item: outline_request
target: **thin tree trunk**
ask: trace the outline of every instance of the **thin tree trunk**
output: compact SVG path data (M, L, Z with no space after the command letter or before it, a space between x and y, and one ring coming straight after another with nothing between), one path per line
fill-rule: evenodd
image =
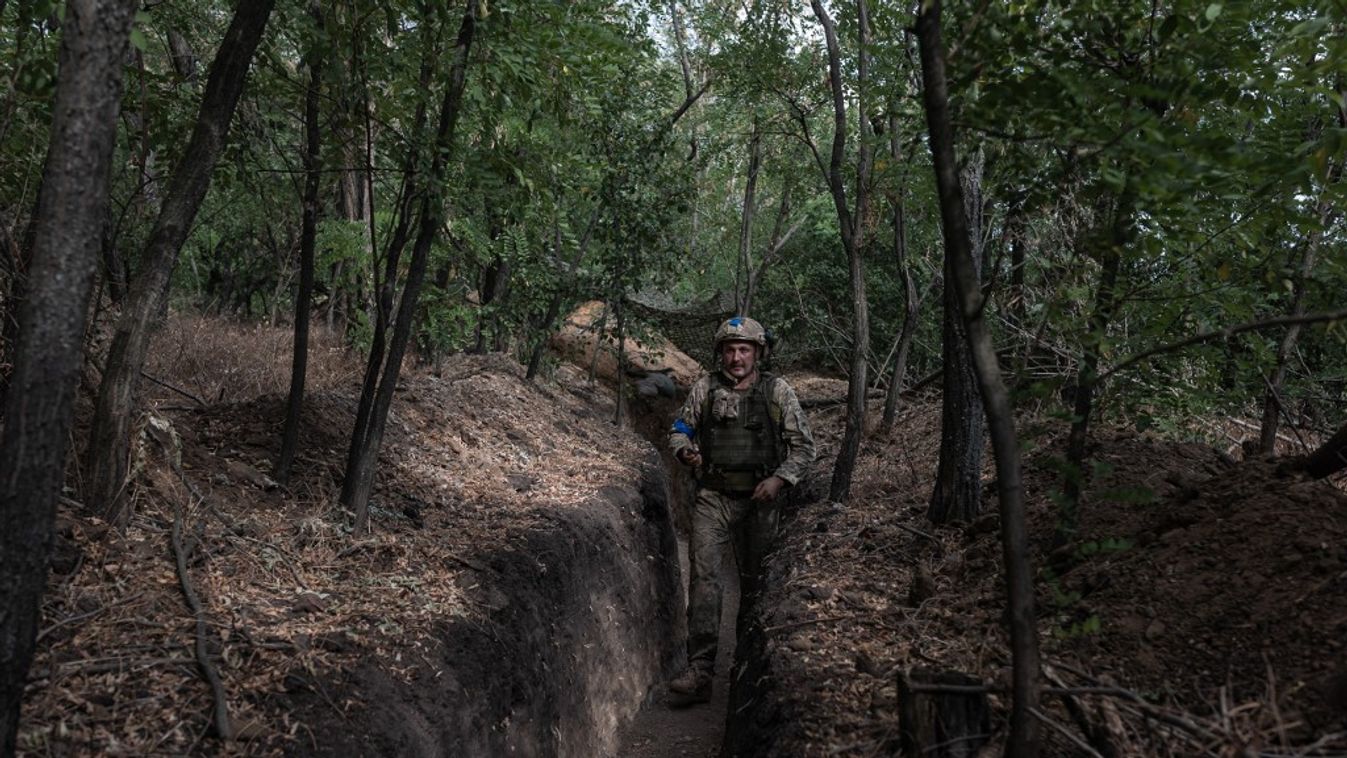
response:
M749 159L743 200L739 246L739 257L736 269L735 294L737 314L747 316L748 290L752 275L751 253L752 229L756 208L755 196L757 180L761 163L761 138L757 119L755 115L749 145Z
M1260 430L1259 449L1265 453L1273 452L1277 437L1282 406L1282 392L1285 382L1287 365L1298 341L1301 325L1293 325L1288 327L1279 343L1275 358L1275 366L1264 393L1262 421ZM1302 316L1306 313L1305 300L1306 286L1316 261L1321 231L1314 230L1307 241L1294 282L1290 316ZM1321 212L1320 217L1323 221L1327 214Z
M142 259L142 270L132 285L113 336L94 415L86 458L86 503L110 521L119 519L118 502L128 473L131 428L135 417L135 393L149 346L152 323L165 306L173 269L210 183L212 171L225 144L233 114L244 85L250 64L276 0L240 0L209 74L200 109L189 143L169 182L168 189Z
M305 98L305 121L306 147L304 157L305 179L300 247L300 285L296 296L291 380L281 447L275 469L276 479L283 484L287 483L298 443L299 429L305 391L311 308L315 274L315 248L321 171L319 110L324 60L315 52L309 63L310 79ZM310 5L310 11L320 32L325 28L320 4Z
M468 0L458 35L449 80L439 114L430 175L420 194L417 234L387 356L375 393L366 435L352 440L352 449L343 484L342 503L356 513L356 533L367 531L369 496L373 489L376 465L389 410L400 373L401 363L410 339L419 293L425 277L430 249L445 216L444 200L446 164L459 114L465 84L469 50L474 36L476 0Z
M885 431L890 430L895 422L898 408L898 402L902 392L910 347L915 334L918 310L917 292L914 279L907 263L907 236L905 212L905 187L899 187L892 198L892 210L893 242L897 268L902 279L905 299L904 319L900 329L892 373L885 401L880 428ZM890 108L889 120L890 157L896 169L902 159L898 134L898 117L896 108Z
M533 381L541 367L547 344L553 325L558 319L569 284L580 261L584 256L593 227L593 218L577 247L575 255L567 261L564 283L554 291L537 329L536 341L530 355L525 377L525 381ZM559 218L554 224L553 236L556 255L560 255L563 242Z
M940 25L941 0L929 0L923 4L916 21L922 64L923 94L941 210L942 226L951 281L946 285L958 291L993 440L997 469L997 486L1000 503L1003 553L1006 569L1013 669L1011 727L1006 753L1013 758L1034 758L1041 749L1038 723L1033 714L1038 705L1041 674L1034 603L1033 573L1028 554L1018 442L1009 399L983 313L983 299L978 283L956 168L953 131L948 106L947 81Z
M1282 391L1285 381L1287 365L1298 341L1301 326L1293 325L1288 327L1278 346L1274 370L1265 392L1259 446L1264 453L1271 453L1274 449L1279 425ZM1306 312L1305 296L1308 283L1313 271L1324 232L1331 224L1337 213L1337 207L1325 197L1326 192L1321 195L1317 205L1318 227L1308 234L1294 284L1290 315L1303 316ZM1327 184L1331 186L1337 183L1342 174L1344 162L1339 160L1329 173ZM1337 116L1340 129L1347 126L1347 108L1339 107Z
M780 253L785 244L798 228L799 222L787 229L785 225L791 209L791 185L788 179L782 189L782 194L769 243L760 260L756 271L751 273L747 284L742 313L746 315L750 313L757 287L769 268Z
M587 378L590 385L596 381L598 364L603 345L610 308L608 302L604 300L603 309L595 324L595 343L589 366Z
M1011 202L1006 221L1006 231L1010 256L1010 286L1007 295L1006 309L1009 321L1018 330L1026 329L1027 321L1026 317L1025 266L1026 261L1024 211L1024 196L1018 196Z
M394 306L395 287L400 260L411 235L412 214L420 193L424 191L417 169L425 136L428 104L424 98L418 102L413 121L411 145L406 156L399 198L395 204L397 220L384 252L385 270L377 295L371 344L345 465L348 472L359 470L371 427L376 401L379 378L385 362L389 324ZM438 48L427 39L424 46L419 80L421 93L429 92L434 69L438 56ZM348 475L343 482L341 502L354 502L359 479ZM427 38L438 32L438 28L429 25L425 27Z
M820 0L811 0L812 10L825 31L834 115L834 135L827 178L838 218L842 243L848 259L853 312L852 352L849 369L848 406L844 433L829 489L829 499L835 502L844 502L849 498L851 481L864 429L867 387L869 327L862 254L863 246L863 228L868 208L868 187L872 158L869 120L865 109L868 79L870 30L867 6L863 0L858 0L858 48L857 107L860 130L854 215L848 207L842 165L846 145L847 119L841 71L841 55L835 24Z
M622 427L626 417L626 381L627 355L625 347L626 325L623 304L623 298L620 294L612 300L616 324L617 352L617 376L614 424Z
M41 198L35 217L30 286L19 312L21 328L13 353L15 363L4 407L4 422L0 443L0 585L0 756L15 754L20 707L34 649L51 548L56 499L62 487L76 388L81 367L87 310L99 259L101 230L105 220L111 159L115 146L125 58L133 15L140 4L126 0L69 0L66 8L59 52L58 77Z
M694 97L693 73L687 46L686 35L679 0L670 0L670 7L674 38L685 89L685 98L689 100ZM695 193L691 204L688 241L686 247L686 254L690 259L695 257L697 238L700 225L700 193ZM694 124L689 141L688 161L696 161L699 153L699 129ZM705 162L699 162L696 167L696 175L694 186L700 187L705 177Z
M1094 308L1090 318L1076 381L1072 423L1067 442L1066 468L1060 516L1054 540L1059 545L1069 542L1074 536L1079 524L1079 507L1085 476L1086 448L1102 349L1117 306L1118 279L1123 249L1128 241L1132 225L1135 190L1129 179L1118 200L1109 229L1100 250L1101 272Z

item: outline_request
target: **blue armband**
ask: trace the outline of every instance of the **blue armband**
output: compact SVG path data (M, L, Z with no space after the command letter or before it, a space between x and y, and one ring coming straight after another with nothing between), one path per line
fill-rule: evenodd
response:
M690 440L695 439L696 431L681 418L677 418L672 425L672 431L675 433L680 433L688 437Z

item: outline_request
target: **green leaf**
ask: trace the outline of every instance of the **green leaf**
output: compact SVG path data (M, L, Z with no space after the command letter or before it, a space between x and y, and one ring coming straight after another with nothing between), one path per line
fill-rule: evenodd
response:
M1221 15L1223 8L1222 3L1212 3L1207 8L1205 12L1205 17L1209 22L1214 21Z

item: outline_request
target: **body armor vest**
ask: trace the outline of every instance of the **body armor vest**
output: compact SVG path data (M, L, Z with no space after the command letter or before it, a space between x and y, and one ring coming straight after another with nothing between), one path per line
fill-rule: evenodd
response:
M717 412L716 404L730 399L726 395L738 395L719 374L713 382L702 410L701 451L706 462L701 483L702 487L733 495L745 495L751 493L758 483L770 476L780 465L784 458L784 444L780 435L780 419L772 414L770 395L776 380L774 375L763 372L748 393L737 397L737 414L733 418Z

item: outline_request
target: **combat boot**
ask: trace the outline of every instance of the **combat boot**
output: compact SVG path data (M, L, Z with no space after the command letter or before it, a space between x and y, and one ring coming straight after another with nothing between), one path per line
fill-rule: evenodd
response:
M681 674L670 682L668 686L671 693L678 697L679 704L684 705L709 702L711 698L713 679L711 672L700 666L690 666Z

